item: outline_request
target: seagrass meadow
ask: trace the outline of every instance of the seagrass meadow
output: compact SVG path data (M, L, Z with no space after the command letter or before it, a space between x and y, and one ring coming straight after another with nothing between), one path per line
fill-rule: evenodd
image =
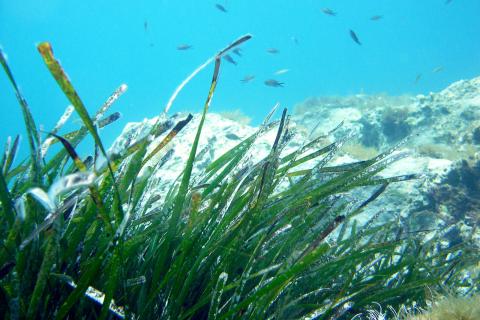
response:
M17 98L25 120L29 152L28 158L14 160L18 150L18 139L8 140L1 160L0 183L0 319L350 319L379 304L397 310L402 307L425 305L431 291L470 294L477 290L468 271L478 263L478 251L472 243L449 244L442 241L442 232L410 232L395 220L379 223L374 217L360 226L354 219L392 183L419 178L414 175L380 177L378 173L403 156L398 145L367 160L332 166L331 161L350 136L325 145L323 137L314 138L292 152L285 152L285 148L295 135L285 108L279 120L272 120L275 109L269 114L256 132L210 164L194 181L192 171L205 118L218 81L222 55L251 38L247 34L235 41L206 62L198 71L214 62L213 77L189 156L182 173L171 186L161 205L145 214L154 201L150 197L148 176L138 174L148 165L154 170L163 161L154 161L193 117L189 115L167 132L159 119L148 135L117 154L108 153L97 130L118 118L116 113L106 116L111 104L127 89L123 84L94 116L90 115L55 56L49 43L40 43L37 48L46 66L72 105L56 127L47 132L39 130L2 51L0 61ZM276 133L270 154L258 163L248 163L246 156L259 137L271 131ZM74 110L82 120L82 126L76 131L61 133L62 125ZM76 147L87 137L93 139L90 156L83 158L77 154ZM362 188L374 189L366 198L353 200L347 194ZM152 140L163 135L161 142L152 148ZM57 143L61 148L48 148Z

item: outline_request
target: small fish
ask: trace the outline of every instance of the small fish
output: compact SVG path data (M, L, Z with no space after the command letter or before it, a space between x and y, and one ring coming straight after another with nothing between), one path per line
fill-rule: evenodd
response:
M283 87L284 85L284 83L282 83L276 80L272 79L267 79L269 80L264 81L264 84L271 87Z
M246 75L241 81L241 82L246 83L247 83L253 80L256 77L253 75Z
M233 65L237 65L237 63L230 55L226 54L223 58L230 63L235 64Z
M268 47L267 52L273 54L278 54L279 52L279 50L275 48L269 48Z
M276 70L278 71L274 72L275 75L279 75L287 73L291 70L287 69L279 69L281 70Z
M148 29L148 22L146 19L144 22L144 29L146 33Z
M446 0L445 3L445 5L447 5L451 3L453 1L451 0Z
M434 73L438 73L442 71L443 71L444 68L441 66L439 66L435 68L431 71Z
M375 21L381 20L383 17L382 15L375 15L371 17L370 20Z
M352 30L349 31L351 37L355 43L356 42L358 45L362 45L362 44L359 39L355 32Z
M177 46L177 50L179 50L183 51L188 50L194 47L191 46L193 45L186 44L182 44Z
M422 76L421 72L420 74L417 75L415 79L415 84L416 84L421 80Z
M323 8L322 11L324 13L327 15L334 16L338 15L337 14L336 12L329 8Z
M241 48L235 48L234 50L233 48L233 53L234 53L238 56L242 56Z
M299 41L297 37L293 36L292 35L291 40L297 45L299 45Z
M223 12L226 13L227 13L227 11L225 7L223 5L216 3L215 6L218 10Z

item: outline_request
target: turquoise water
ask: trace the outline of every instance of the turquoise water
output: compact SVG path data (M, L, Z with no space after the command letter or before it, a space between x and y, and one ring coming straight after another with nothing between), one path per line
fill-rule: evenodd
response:
M459 79L480 75L480 0L454 0L447 4L444 0L346 0L340 1L288 0L144 1L140 4L134 1L0 0L0 44L9 57L9 63L38 123L49 129L55 124L68 103L48 72L35 48L36 42L49 41L89 110L92 114L120 84L126 83L130 88L112 109L123 114L123 119L101 134L110 143L126 122L139 120L159 114L177 85L193 70L220 49L242 34L250 33L255 37L242 47L242 58L232 54L238 64L234 65L226 61L222 65L220 82L211 107L212 111L240 110L258 123L276 101L289 108L311 96L356 94L361 93L387 93L393 95L436 91ZM23 131L23 121L13 92L3 72L0 76L0 144L9 136ZM200 111L207 93L212 70L211 66L191 82L181 94L170 112L185 111ZM266 79L275 79L284 83L284 87L276 88L264 85ZM350 28L356 33L362 45L356 44L349 35ZM256 76L254 80L246 84L239 81L249 74ZM181 51L176 48L183 44L191 45L192 49ZM329 8L338 14L333 16L324 13L322 8ZM223 5L228 12L222 12L215 7L216 2ZM290 69L286 74L274 75L279 69ZM381 14L381 19L374 22L369 18ZM279 52L275 54L266 51L275 47Z

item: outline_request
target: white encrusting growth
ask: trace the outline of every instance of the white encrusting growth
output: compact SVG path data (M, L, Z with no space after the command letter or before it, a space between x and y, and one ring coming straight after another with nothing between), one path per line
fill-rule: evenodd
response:
M89 286L85 292L85 296L86 296L95 302L101 305L103 305L105 298L105 293L102 292L98 290L91 286ZM114 299L112 299L109 306L110 312L114 313L119 318L123 319L125 318L125 314L124 309L122 306L117 306L115 303ZM70 279L67 283L69 285L73 288L77 288L77 284L74 281Z
M211 305L210 303L209 319L217 319L217 318L220 313L219 311L220 309L219 307L221 302L222 296L226 283L228 279L228 274L224 272L222 272L219 276L214 290L212 294Z
M102 118L105 113L120 96L124 93L125 93L128 88L129 87L125 84L121 84L112 94L105 102L96 114L93 121L96 125L101 118Z
M145 283L146 281L146 277L142 275L142 276L137 277L135 278L131 278L126 280L126 285L127 287L140 285Z
M55 134L60 130L70 117L74 111L74 107L72 105L68 105L66 109L61 117L51 132L51 133ZM42 143L41 148L41 157L44 158L50 146L55 138L52 136L50 136Z
M164 114L168 113L168 112L176 98L182 89L201 71L207 66L214 60L215 56L210 58L201 65L190 74L187 78L183 80L181 84L177 87L167 103L167 104L164 109Z
M77 173L71 174L63 177L57 181L52 184L47 193L42 189L37 187L29 189L26 193L31 195L51 213L58 209L59 196L64 193L74 189L91 185L94 181L96 177L94 173L88 172L79 172Z

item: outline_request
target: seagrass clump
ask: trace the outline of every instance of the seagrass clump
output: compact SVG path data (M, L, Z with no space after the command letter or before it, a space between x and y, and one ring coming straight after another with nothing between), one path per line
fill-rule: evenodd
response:
M0 61L13 87L23 112L30 152L28 158L14 161L18 148L17 139L7 144L0 165L0 240L0 317L14 319L32 318L47 319L107 318L152 319L347 319L376 303L397 306L413 301L425 302L425 287L459 286L463 284L462 270L474 262L467 245L441 246L437 235L425 240L421 234L408 233L394 221L383 224L369 222L358 225L355 218L393 182L416 178L412 175L383 178L377 174L401 156L393 148L365 161L333 166L330 161L349 138L325 144L320 136L291 152L286 149L294 134L290 129L287 111L283 111L279 120L271 121L272 112L256 132L210 164L192 181L192 171L205 118L217 83L222 55L251 38L247 35L240 38L210 59L192 74L189 79L210 63L215 62L213 77L187 163L177 181L173 182L161 205L144 214L153 202L148 176L139 176L140 172L163 152L192 119L191 114L165 133L160 120L145 138L138 139L119 154L108 154L100 139L98 128L115 120L119 116L105 116L113 102L127 89L123 84L94 116L90 115L47 42L39 44L38 49L47 67L72 105L55 128L46 133L39 131L2 52ZM256 164L248 160L258 138L272 130L276 132L270 153ZM74 109L84 123L78 130L60 134L63 125ZM75 148L88 136L94 141L92 155L82 159ZM353 196L358 188L371 188L371 194L363 199ZM167 109L188 80L176 90ZM157 146L150 146L152 138L161 138ZM58 142L61 148L48 147Z

